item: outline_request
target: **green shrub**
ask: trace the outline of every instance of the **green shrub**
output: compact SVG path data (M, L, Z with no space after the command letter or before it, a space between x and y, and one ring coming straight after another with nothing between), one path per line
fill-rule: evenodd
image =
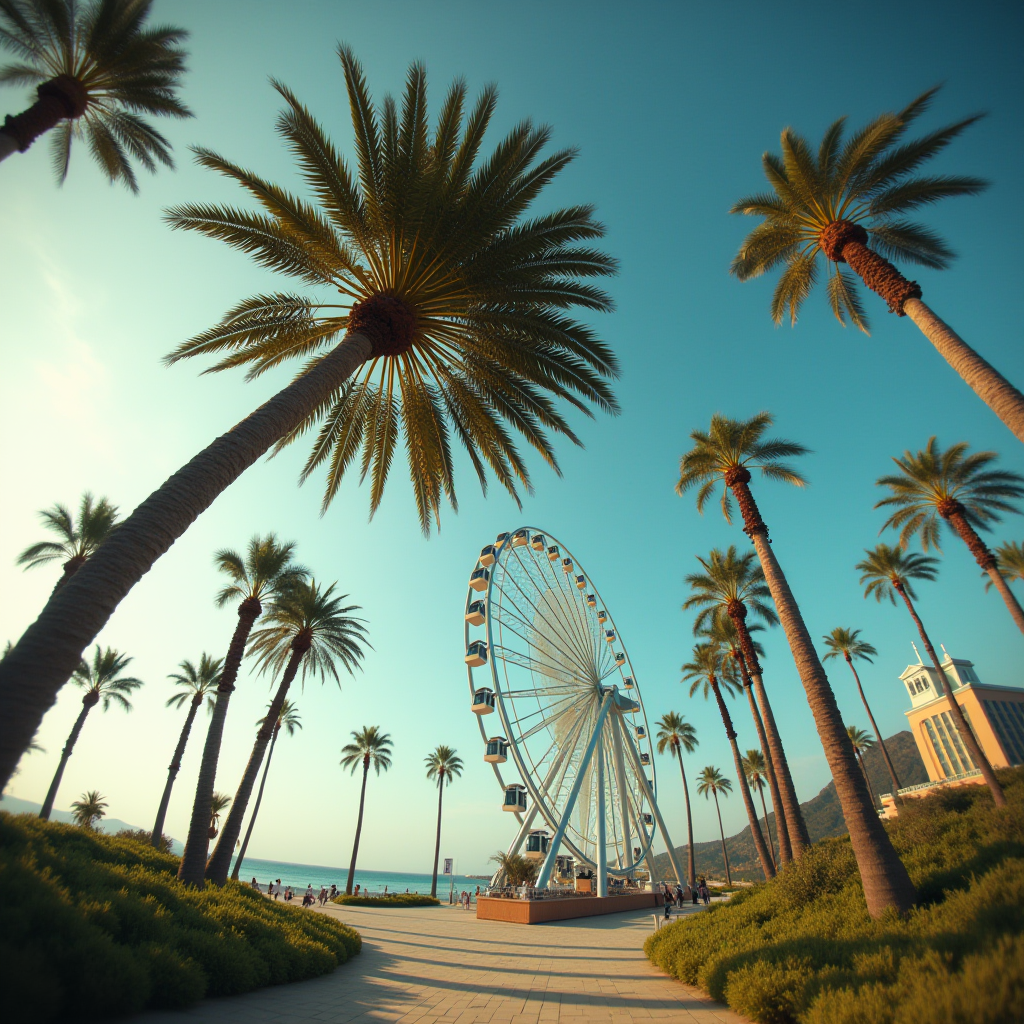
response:
M1024 770L1000 772L1010 806L997 810L983 786L942 791L910 806L886 828L919 890L919 904L903 919L892 913L875 922L869 918L848 837L820 841L774 880L734 894L728 903L662 928L645 942L646 954L658 967L763 1024L912 1024L1024 1020Z
M334 898L332 902L341 905L379 907L406 907L439 906L441 901L433 897L425 895L405 893L397 893L384 896L340 895Z
M357 932L328 917L277 904L237 882L200 891L183 886L175 877L179 860L129 836L109 836L67 825L0 813L0 1018L7 1024L40 1024L70 1015L98 1020L151 1008L182 1008L204 997L243 993L263 986L306 979L327 973L360 951L361 940Z

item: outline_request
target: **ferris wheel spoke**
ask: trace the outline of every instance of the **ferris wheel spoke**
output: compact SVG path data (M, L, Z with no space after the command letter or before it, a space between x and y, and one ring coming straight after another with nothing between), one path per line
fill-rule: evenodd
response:
M563 584L566 592L566 606L570 609L568 617L572 619L575 632L578 627L578 632L581 642L585 639L592 652L593 634L585 616L580 615L578 594L568 580L569 573L557 571L553 562L549 561L548 567L555 583L554 589L561 595L563 594Z
M535 561L532 563L537 570L539 582L530 574L531 581L535 583L539 592L543 590L544 594L557 594L559 599L554 603L553 612L560 622L567 637L571 638L574 647L583 661L588 662L590 654L589 644L584 643L576 624L568 613L562 598L561 587L551 561L546 557L538 568ZM548 580L548 575L552 577Z
M506 619L513 618L529 631L536 632L536 626L523 618L517 612L506 617L509 608L502 608L499 612L499 624L518 637L533 650L540 650L533 640L523 633L516 629ZM592 676L592 669L578 661L573 654L558 644L551 644L576 667L584 678Z
M552 722L562 717L568 708L561 708L554 714L550 715L533 726L517 738L522 742L532 737L545 728ZM526 717L516 722L522 722L538 712L532 712ZM575 703L584 699L590 695L584 695L575 699ZM571 703L568 707L572 707Z
M575 677L572 671L561 664L556 662L543 663L541 659L534 655L519 652L500 644L495 644L493 650L507 662L529 671L537 672L564 685L568 685Z

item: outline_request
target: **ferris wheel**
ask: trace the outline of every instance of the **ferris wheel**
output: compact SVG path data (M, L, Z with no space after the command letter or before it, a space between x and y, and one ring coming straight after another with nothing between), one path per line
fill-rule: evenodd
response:
M632 878L645 866L650 880L654 880L652 848L656 831L660 831L679 881L683 878L656 801L656 779L650 731L637 680L615 622L588 574L565 546L544 531L525 526L499 536L482 550L470 577L465 610L466 660L472 703L485 745L485 756L504 792L503 810L513 813L522 826L508 851L542 859L537 885L546 888L553 879L571 877L576 864L596 872L598 895L606 895L607 877ZM510 759L522 782L504 780L500 766ZM488 726L495 711L501 731Z

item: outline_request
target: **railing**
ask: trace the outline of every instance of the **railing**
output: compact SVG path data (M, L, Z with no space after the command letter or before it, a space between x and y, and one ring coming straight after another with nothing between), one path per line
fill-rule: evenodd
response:
M897 791L900 796L910 793L919 791L935 787L940 787L947 784L971 778L981 775L981 769L974 769L974 770L958 774L941 779L913 785L901 788ZM892 793L880 794L880 799L887 797L892 798Z

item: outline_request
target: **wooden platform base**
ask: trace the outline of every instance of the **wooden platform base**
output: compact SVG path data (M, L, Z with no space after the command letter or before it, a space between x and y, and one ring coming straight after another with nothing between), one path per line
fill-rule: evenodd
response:
M495 920L509 923L532 924L655 908L662 905L662 895L657 892L641 892L632 894L611 896L603 898L591 896L541 900L528 900L479 897L477 901L477 918L483 920Z

